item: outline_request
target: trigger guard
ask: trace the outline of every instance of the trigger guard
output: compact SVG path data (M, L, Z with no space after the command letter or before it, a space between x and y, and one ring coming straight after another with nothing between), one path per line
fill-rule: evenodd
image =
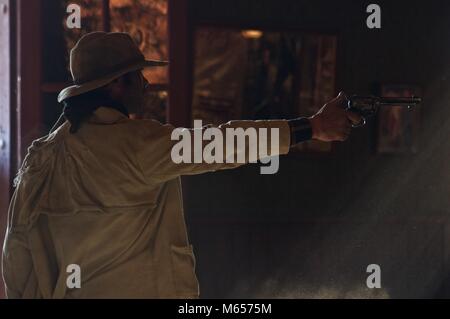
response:
M364 126L366 124L366 120L363 116L362 119L358 124L352 124L352 128L358 128Z

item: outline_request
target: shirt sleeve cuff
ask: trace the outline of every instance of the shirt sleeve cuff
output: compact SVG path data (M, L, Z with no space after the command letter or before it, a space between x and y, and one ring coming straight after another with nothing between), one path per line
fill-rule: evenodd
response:
M302 117L302 118L293 119L288 121L290 127L291 137L291 147L303 142L308 141L312 139L312 129L311 124L309 119L307 118Z

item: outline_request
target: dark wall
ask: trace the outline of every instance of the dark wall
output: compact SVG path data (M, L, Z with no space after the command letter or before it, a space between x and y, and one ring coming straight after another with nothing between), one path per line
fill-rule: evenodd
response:
M375 120L364 128L355 130L348 142L336 144L336 150L330 155L300 158L290 155L281 158L279 174L261 176L257 164L234 170L185 178L186 214L197 258L197 269L203 297L405 297L450 297L448 278L450 271L450 230L448 226L450 210L450 144L449 75L450 3L446 1L376 1L382 8L382 30L370 30L365 26L367 1L231 0L226 1L196 0L191 3L194 23L235 24L336 32L338 36L338 88L350 93L369 94L376 83L418 84L424 90L418 153L401 155L377 155L374 151ZM380 264L382 272L382 289L369 290L366 286L366 267L370 264Z

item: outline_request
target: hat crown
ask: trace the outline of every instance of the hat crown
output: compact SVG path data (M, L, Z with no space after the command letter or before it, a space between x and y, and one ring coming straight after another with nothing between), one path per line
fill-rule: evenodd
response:
M82 37L71 51L70 58L70 69L74 83L79 84L85 83L120 70L134 64L145 61L145 58L132 38L126 33L117 33L93 32Z

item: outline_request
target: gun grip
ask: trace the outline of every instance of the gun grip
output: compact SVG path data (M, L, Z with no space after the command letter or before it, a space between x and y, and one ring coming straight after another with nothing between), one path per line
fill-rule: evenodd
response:
M355 128L361 127L365 125L366 125L367 122L363 112L359 109L352 106L352 102L351 99L348 103L346 110L347 111L355 113L361 116L362 118L361 122L357 124L352 124L352 127Z

